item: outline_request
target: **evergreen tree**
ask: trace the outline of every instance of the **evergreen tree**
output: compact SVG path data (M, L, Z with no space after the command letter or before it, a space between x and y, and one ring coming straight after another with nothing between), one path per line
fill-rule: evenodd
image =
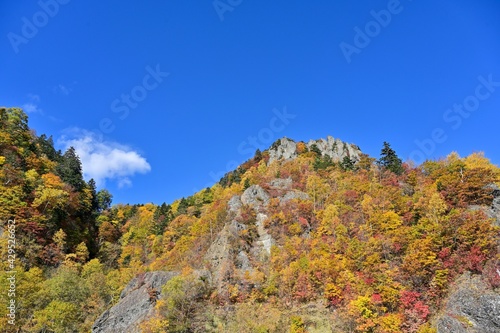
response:
M259 150L261 149L257 149L254 156L254 161L259 162L261 159L262 161L262 152Z
M105 189L101 189L97 194L98 209L99 213L109 208L111 205L112 200L113 196Z
M389 143L383 142L383 147L381 151L381 156L377 163L383 168L389 170L394 173L398 175L402 174L404 170L402 165L402 161L397 155L395 151L391 148Z
M166 204L166 203L161 204L163 205L158 206L154 213L154 216L153 216L155 223L153 227L153 232L157 235L162 235L165 230L165 229L168 225L173 219L174 217L171 208L171 206Z
M36 139L36 144L38 145L38 149L40 153L46 156L49 160L54 161L60 161L61 159L61 152L55 150L52 136L48 137L44 134L41 135L41 136Z
M96 184L93 178L92 178L88 181L87 185L91 192L92 196L92 211L97 212L98 210L99 204L97 196Z
M321 151L316 144L312 144L310 148L310 151L314 152L318 157L321 157L322 156L322 152Z
M207 204L213 202L213 195L212 191L210 187L208 187L204 190L203 194L202 199L203 197L202 202L203 204Z
M241 175L244 174L245 171L240 167L238 167L233 173L232 181L231 183L235 182L238 183L241 181Z
M334 165L334 163L330 156L328 155L321 157L321 155L316 157L314 163L313 161L313 166L314 170L326 169L329 167Z
M74 147L70 147L63 155L60 163L56 168L57 173L60 178L66 183L72 185L76 191L81 191L84 185L81 163L79 158Z
M349 156L345 156L341 162L339 164L342 170L346 171L349 170L355 170L355 161L350 158Z
M187 200L183 197L180 201L177 211L178 215L185 214L187 213L187 209L189 206L189 204Z

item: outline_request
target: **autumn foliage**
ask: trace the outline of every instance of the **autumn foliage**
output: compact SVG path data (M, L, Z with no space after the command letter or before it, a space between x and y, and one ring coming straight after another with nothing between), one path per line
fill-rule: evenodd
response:
M133 277L148 270L174 270L183 273L163 287L166 297L156 303L157 315L141 325L144 332L307 332L310 326L335 332L431 332L430 321L439 311L455 279L466 271L481 275L492 288L500 287L498 255L499 230L485 212L493 200L493 186L500 182L500 170L479 153L463 158L454 153L441 160L428 161L417 167L401 164L396 157L381 165L365 155L357 164L322 161L303 144L298 144L299 156L292 161L268 163L267 152L261 152L212 187L166 205L143 204L106 206L99 205L99 193L91 182L84 182L71 156L55 151L50 138L36 136L28 129L26 116L19 109L0 109L0 221L15 218L19 226L18 266L19 332L50 332L89 331L96 317L118 301L121 290ZM262 225L275 241L269 255L255 260L250 256L252 272L242 272L234 262L224 267L223 289L193 275L193 271L212 270L205 254L231 218L227 202L235 195L241 195L250 184L258 184L272 196L265 208L266 218ZM244 205L235 221L250 226L229 241L235 252L250 252L259 238L256 213ZM282 193L268 185L276 178L291 180L291 189L307 193L308 198L282 199ZM8 331L7 322L0 318L0 330ZM3 256L6 241L1 238ZM315 308L315 316L306 310ZM5 318L3 306L0 313Z

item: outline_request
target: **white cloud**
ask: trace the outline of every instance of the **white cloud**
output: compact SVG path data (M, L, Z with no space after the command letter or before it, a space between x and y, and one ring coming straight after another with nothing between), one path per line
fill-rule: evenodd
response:
M36 104L32 103L27 103L22 105L22 109L27 113L42 113L42 111Z
M131 187L132 183L130 179L126 177L125 178L119 179L118 182L118 188Z
M103 186L107 180L111 180L116 181L119 188L129 187L133 184L129 178L137 173L146 173L150 171L151 167L144 157L137 152L126 146L113 142L100 140L95 133L79 129L73 129L68 131L68 135L64 135L57 142L66 149L73 146L78 154L82 163L82 167L85 179L93 178L98 186Z
M28 98L32 101L37 103L40 102L40 96L35 94L30 94L32 93L28 94Z
M38 105L40 101L40 96L35 94L30 93L26 95L30 101L22 105L22 109L27 113L38 113L43 114L42 108L41 110Z
M77 82L73 82L73 83L69 85L59 84L56 86L52 87L52 92L54 92L54 94L61 94L67 96L73 91L72 85L73 87L76 83Z

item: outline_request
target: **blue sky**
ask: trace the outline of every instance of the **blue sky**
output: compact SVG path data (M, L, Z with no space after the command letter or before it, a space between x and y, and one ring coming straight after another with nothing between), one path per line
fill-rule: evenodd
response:
M378 158L383 141L388 141L403 159L411 157L419 163L426 158L438 158L456 150L462 156L481 150L496 164L500 163L498 128L500 113L500 4L497 0L389 1L250 1L246 0L166 1L116 1L43 0L37 1L0 1L0 105L24 107L37 134L52 134L60 149L73 144L81 154L85 173L94 177L114 194L114 203L169 202L210 185L237 164L251 157L255 148L265 149L277 138L285 136L298 140L318 139L329 135L359 145L364 152Z

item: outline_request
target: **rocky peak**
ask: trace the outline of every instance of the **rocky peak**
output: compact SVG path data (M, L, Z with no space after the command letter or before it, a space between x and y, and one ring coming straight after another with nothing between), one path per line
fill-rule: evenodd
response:
M309 150L315 145L319 150L323 156L327 156L331 157L333 161L341 161L346 156L354 160L359 160L361 152L358 146L344 142L339 139L335 139L329 135L326 139L310 140L308 143L304 143ZM276 141L269 149L269 157L270 155L269 163L278 160L290 160L295 158L298 156L297 147L297 143L293 140L285 137Z

